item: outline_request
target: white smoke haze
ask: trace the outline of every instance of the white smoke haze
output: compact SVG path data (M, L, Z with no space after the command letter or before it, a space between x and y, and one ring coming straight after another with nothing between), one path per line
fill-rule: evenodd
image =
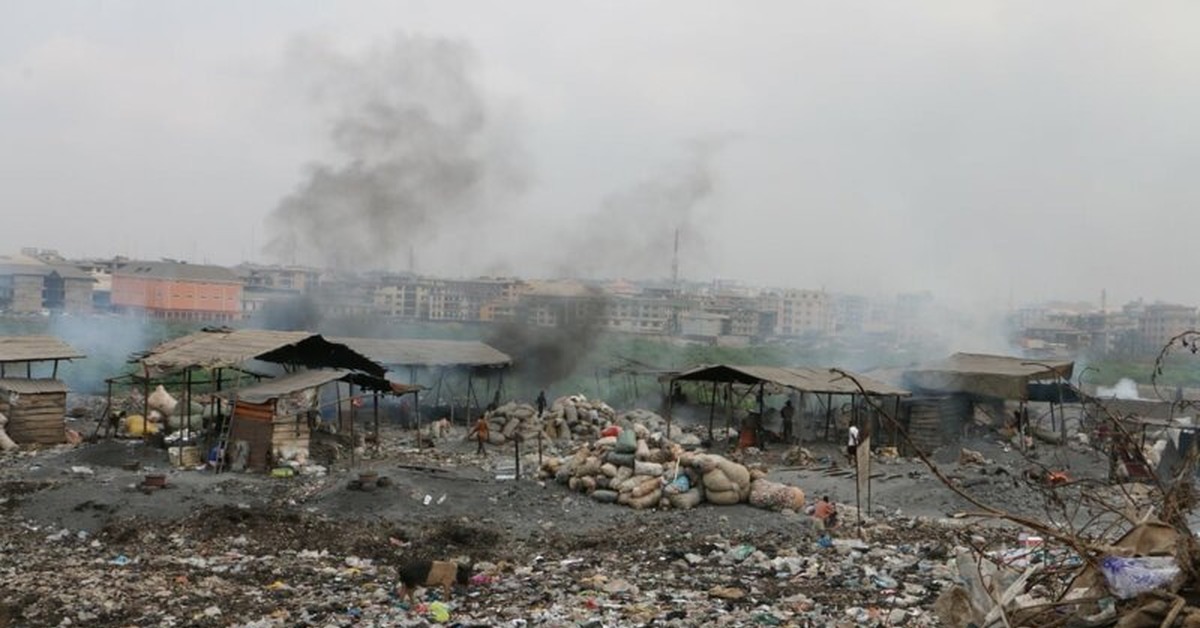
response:
M1131 379L1127 378L1122 378L1113 387L1107 387L1101 386L1097 388L1097 397L1102 398L1125 400L1136 400L1140 399L1137 383Z
M478 54L465 42L433 37L398 34L391 42L372 46L360 54L346 54L312 38L295 40L288 51L288 70L304 86L312 104L323 113L331 155L309 165L300 184L272 212L269 223L276 234L267 249L276 260L317 264L338 269L397 268L406 263L409 250L436 238L444 226L480 211L485 202L521 190L525 179L515 156L520 152L511 134L489 133L489 113L477 79Z
M665 278L670 276L675 236L678 231L681 251L690 266L703 265L710 236L706 228L703 211L716 186L714 162L724 140L693 140L685 144L683 153L677 161L662 166L628 188L606 196L594 211L569 226L560 239L559 258L556 262L559 275L596 279L619 278Z

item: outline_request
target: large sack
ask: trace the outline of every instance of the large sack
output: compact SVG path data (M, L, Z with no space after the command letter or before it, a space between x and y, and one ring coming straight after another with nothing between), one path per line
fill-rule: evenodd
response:
M754 506L771 510L779 511L787 509L798 512L803 509L805 501L804 492L800 488L779 483L764 479L758 479L752 483L751 492L749 498L749 503Z
M632 453L623 453L611 452L606 455L605 461L613 464L619 467L627 467L631 468L635 465L635 460Z
M661 464L650 462L635 461L633 466L635 475L661 476L665 470Z
M590 456L581 464L576 465L572 472L576 476L591 476L600 473L602 464L598 457Z
M700 489L694 488L685 492L666 495L668 501L673 508L686 510L694 507L701 503L703 498Z
M635 451L635 459L640 460L648 460L651 454L649 446L645 440L638 440Z
M617 502L618 496L617 492L610 490L596 490L591 495L592 498L597 501L603 503L613 503Z
M588 476L579 478L579 490L588 493L595 491L597 488L597 483L594 477Z
M615 452L623 454L632 454L636 452L638 445L637 434L632 430L624 430L618 435L615 448Z
M18 445L8 436L5 430L8 420L6 416L2 413L0 413L0 451L11 451L17 449Z
M719 505L733 505L741 502L741 494L736 490L721 491L705 490L705 498L708 502Z
M652 479L645 476L634 475L615 484L616 490L623 493L631 492L635 488L650 479Z
M178 404L177 400L166 391L163 385L159 384L156 388L147 398L147 403L150 408L158 411L165 416L171 416Z
M736 485L719 469L714 469L703 475L703 482L706 489L710 491L723 491L738 490Z
M640 498L651 493L656 492L661 493L662 484L660 478L656 477L652 477L634 487L630 492L632 498Z
M604 475L610 478L616 477L618 470L614 464L606 462L600 468L600 472Z
M657 506L662 496L662 491L657 489L640 497L631 496L627 503L631 508L638 509L642 509L651 508Z

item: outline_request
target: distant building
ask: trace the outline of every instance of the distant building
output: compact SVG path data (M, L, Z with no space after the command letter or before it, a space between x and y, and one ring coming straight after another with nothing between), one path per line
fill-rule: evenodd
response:
M760 298L763 309L775 311L775 335L789 337L812 335L830 335L833 331L832 299L826 292L813 290L785 290L768 293Z
M172 320L215 321L233 321L242 317L243 286L242 279L230 269L224 267L167 261L156 262L128 261L117 267L112 274L112 305L115 310Z
M232 269L243 281L242 314L247 317L263 309L269 301L291 298L308 293L316 288L321 273L317 269L300 266L262 265L246 263Z
M58 261L56 256L51 264L28 254L0 256L0 310L18 314L30 314L46 312L87 313L93 312L93 299L92 292L95 281L90 275L69 264Z
M532 326L547 327L561 327L594 326L602 321L607 296L598 288L576 281L551 281L531 282L529 289L520 295L516 311L516 320Z
M1151 353L1160 350L1170 338L1185 331L1195 329L1197 325L1197 308L1190 306L1162 303L1155 303L1144 306L1138 319L1138 337L1140 350L1145 353Z

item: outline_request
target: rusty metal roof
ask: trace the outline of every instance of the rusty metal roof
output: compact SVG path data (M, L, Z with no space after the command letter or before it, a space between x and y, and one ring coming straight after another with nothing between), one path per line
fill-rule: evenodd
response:
M114 270L114 275L152 278L157 279L214 283L243 283L233 270L222 266L163 261L130 261L123 264Z
M252 403L261 403L293 393L320 386L345 377L350 371L338 369L322 369L301 371L261 382L235 391L226 391L229 397Z
M936 392L959 393L1006 399L1029 399L1029 382L1042 380L1071 379L1074 365L1072 361L1051 361L1033 360L1016 357L984 354L957 353L943 360L909 369L904 374L905 382L914 388Z
M360 371L381 377L387 372L381 365L345 345L327 340L318 334L303 331L235 330L221 328L201 331L161 344L145 354L140 361L152 375L161 375L193 368L211 369L232 367L254 359L276 363L303 366L307 368L337 368Z
M808 367L783 367L723 364L698 366L667 377L672 381L706 381L729 382L751 385L766 383L797 391L824 394L862 394L908 396L909 391L865 376L845 371L861 384L862 390L851 380L828 368Z
M384 339L345 337L330 338L331 341L344 344L377 362L391 367L400 366L416 366L420 367L437 366L487 366L496 367L509 365L512 361L510 356L482 342L469 341L415 339Z
M35 379L13 378L0 379L0 391L13 392L21 394L66 393L68 389L66 383L57 379Z
M0 363L63 360L87 357L64 342L52 336L33 336L0 336Z

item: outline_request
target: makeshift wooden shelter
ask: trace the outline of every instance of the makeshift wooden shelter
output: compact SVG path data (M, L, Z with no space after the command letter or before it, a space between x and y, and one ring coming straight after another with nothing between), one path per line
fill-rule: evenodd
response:
M67 385L57 378L59 362L86 357L59 339L48 336L0 336L0 410L9 420L5 430L17 444L57 444L66 442L65 424ZM52 363L48 377L35 377L35 364ZM39 366L38 370L47 370Z
M804 407L804 395L812 395L824 409L826 438L834 421L834 396L847 396L851 398L852 422L863 424L869 434L877 429L877 418L869 416L860 416L858 412L866 412L856 400L863 396L891 398L889 404L897 408L900 398L909 396L909 391L862 375L827 368L807 367L785 367L719 364L699 366L666 376L667 381L672 383L689 381L711 383L712 391L709 420L709 439L712 440L718 389L725 385L726 433L732 425L736 393L740 391L742 400L753 392L757 393L760 416L763 410L762 399L764 394L795 393L801 397L800 407Z
M233 405L229 436L230 442L245 441L248 446L247 468L266 469L274 463L285 460L304 460L308 457L313 415L320 410L319 389L324 385L341 379L350 374L347 370L307 370L264 381L231 394Z
M1018 402L1021 416L1028 416L1028 402L1045 402L1049 404L1051 429L1064 429L1065 421L1061 421L1063 404L1079 400L1077 392L1070 382L1074 367L1073 361L1040 361L1008 356L966 353L957 353L945 359L905 370L902 381L917 394L905 408L911 436L919 448L929 451L944 443L947 437L959 433L965 422L971 419L979 407L1001 420L1007 419L1004 408L1006 401ZM1054 415L1057 407L1059 420Z
M110 399L113 384L120 382L142 387L147 399L152 385L161 384L178 391L185 412L190 412L193 401L200 397L238 399L242 390L271 377L269 370L281 370L286 374L297 374L325 369L341 370L343 375L328 381L341 381L347 384L349 398L355 397L355 387L367 383L379 388L386 372L384 367L342 344L330 341L315 333L300 331L276 331L247 329L208 328L164 343L135 358L142 372L108 380ZM214 445L224 451L236 426L232 417L218 412L201 436L206 449Z
M0 379L0 410L9 420L6 430L11 438L18 444L60 444L66 442L64 421L66 400L68 389L65 383L56 379L7 379Z

